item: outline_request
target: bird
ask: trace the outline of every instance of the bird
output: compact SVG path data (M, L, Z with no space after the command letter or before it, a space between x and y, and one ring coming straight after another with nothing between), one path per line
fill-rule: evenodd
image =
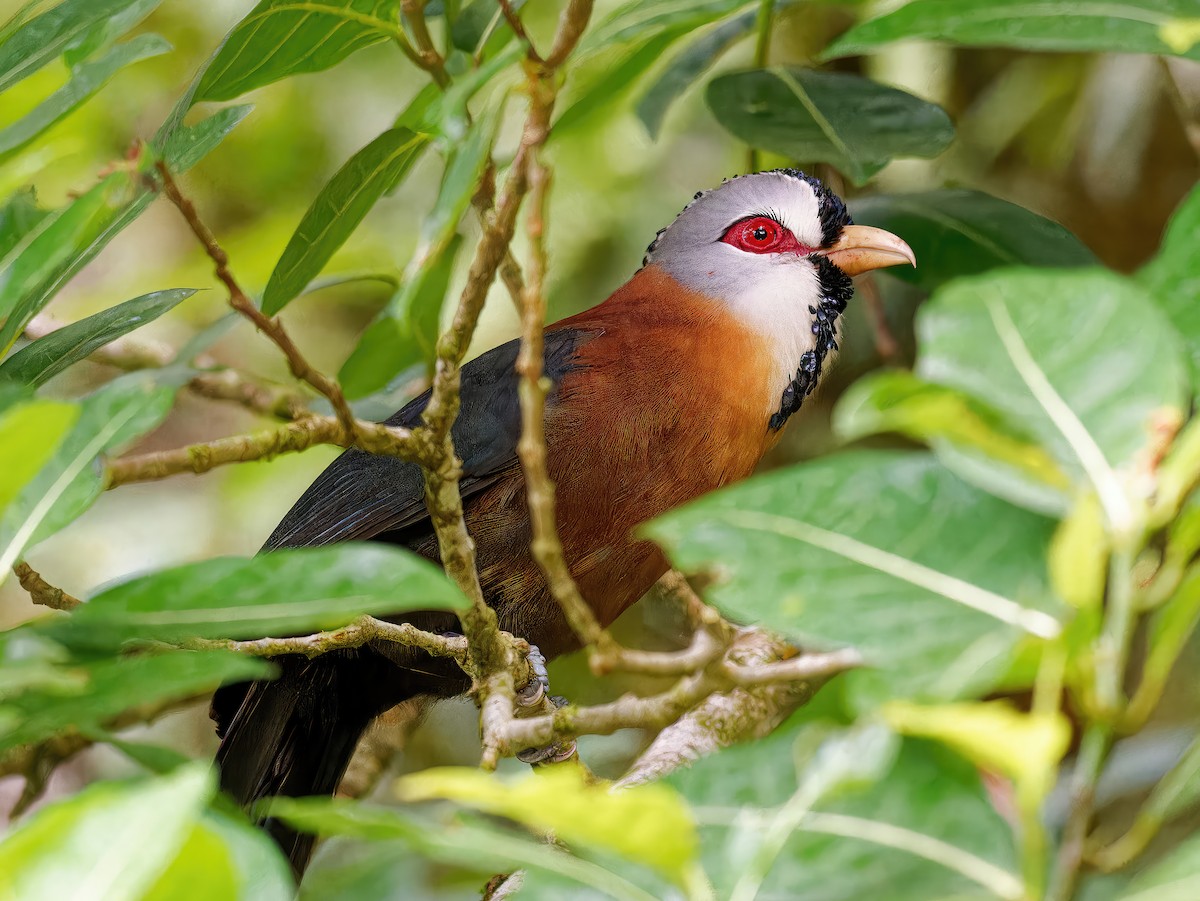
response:
M852 275L916 261L910 246L888 231L854 224L843 200L817 179L792 168L733 176L714 189L698 192L671 223L657 233L636 273L601 304L545 327L544 373L552 385L545 411L546 464L557 494L557 524L566 562L601 625L606 626L648 591L669 567L662 550L635 533L638 526L683 503L749 476L820 382L838 348L840 317L853 293ZM217 760L222 788L244 807L270 796L332 795L345 772L358 740L374 718L411 697L455 697L470 688L457 664L397 644L378 643L313 657L280 657L278 679L226 685L215 693L211 711L220 741ZM528 640L549 659L578 646L530 551L531 528L517 444L521 431L515 339L482 354L461 368L461 411L450 432L462 465L460 486L466 524L475 542L480 583L502 629ZM322 472L270 534L263 552L355 541L386 542L437 562L438 549L418 465L349 448ZM302 877L315 840L270 817L259 820ZM440 634L461 629L453 613L429 610L389 618ZM385 421L389 426L417 427L430 396L427 391Z

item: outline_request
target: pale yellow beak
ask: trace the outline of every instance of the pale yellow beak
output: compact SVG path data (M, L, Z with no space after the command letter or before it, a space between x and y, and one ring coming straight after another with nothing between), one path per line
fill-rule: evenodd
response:
M882 229L867 226L849 225L844 228L838 241L824 253L832 262L848 275L852 276L872 270L906 263L916 267L915 255L908 244L895 235Z

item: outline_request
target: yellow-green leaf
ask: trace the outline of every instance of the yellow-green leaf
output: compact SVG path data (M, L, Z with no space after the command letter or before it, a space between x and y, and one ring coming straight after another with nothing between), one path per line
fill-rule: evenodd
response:
M1048 561L1051 583L1058 595L1074 607L1081 609L1098 606L1102 599L1108 562L1108 543L1102 510L1095 494L1089 492L1080 497L1073 506L1069 514L1060 524L1051 543Z

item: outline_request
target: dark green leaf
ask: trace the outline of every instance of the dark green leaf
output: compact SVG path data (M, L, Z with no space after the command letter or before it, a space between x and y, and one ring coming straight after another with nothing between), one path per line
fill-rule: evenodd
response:
M943 288L919 311L917 325L920 351L916 372L922 379L960 391L997 413L1011 433L1031 436L1075 483L1096 489L1109 514L1125 504L1114 470L1132 462L1153 440L1153 426L1163 416L1182 418L1186 407L1186 375L1180 341L1166 318L1136 283L1100 269L1088 270L1006 270L959 280ZM1064 341L1063 323L1080 323Z
M120 304L62 328L30 344L0 364L0 378L36 387L108 343L156 319L195 293L195 289L172 289L151 293Z
M0 734L0 752L25 744L42 741L68 729L87 730L104 726L125 711L145 705L152 706L209 692L225 682L268 677L272 670L265 661L229 651L170 651L163 653L114 658L86 664L64 665L66 673L81 679L71 691L60 687L28 691L0 701L0 720L12 715L13 726Z
M18 192L8 199L0 209L0 259L5 259L19 241L32 230L49 213L38 206L35 192L31 187Z
M159 384L152 374L133 373L115 380L82 401L82 414L51 459L22 491L0 518L0 569L8 569L19 559L25 548L41 540L66 525L87 509L99 494L102 487L101 476L94 462L99 454L128 443L156 426L169 413L176 388Z
M386 131L357 153L339 170L322 190L304 215L267 284L262 300L263 312L273 316L300 294L350 235L380 197L402 179L428 143L428 137L403 128Z
M97 60L81 63L73 69L70 80L22 119L0 130L0 160L20 149L78 108L98 92L120 70L142 60L163 54L170 50L172 45L156 34L142 34L123 44L119 45Z
M1096 257L1076 237L1060 225L1033 212L981 192L962 189L944 189L905 195L874 195L849 202L855 223L883 228L903 237L916 253L918 267L893 267L888 274L930 290L958 276L977 274L993 268L1016 265L1052 267L1086 266L1096 264Z
M1192 375L1193 387L1200 388L1200 268L1197 264L1196 248L1200 245L1200 186L1194 188L1172 217L1158 254L1138 274L1138 280L1148 288L1184 339Z
M328 0L300 5L288 0L263 0L232 31L202 76L192 101L226 100L294 74L315 72L330 68L358 50L381 41L400 31L397 21L398 0Z
M1002 46L1045 51L1174 54L1200 60L1200 49L1183 22L1198 16L1194 0L1140 0L1124 3L1098 3L1091 0L1060 0L1051 4L1034 0L913 0L897 10L855 26L839 38L822 55L827 59L869 52L894 41L905 39L936 39L971 46Z
M512 39L513 34L499 5L491 0L474 0L464 7L455 18L451 30L452 43L457 48L467 53L474 54L487 44L494 32L502 32L506 42ZM525 0L516 0L510 5L514 12L519 12L525 4ZM499 47L492 46L493 51Z
M652 137L657 138L668 110L675 100L691 87L715 61L740 39L753 29L757 19L758 10L751 9L721 23L692 43L672 59L637 103L637 114Z
M965 480L1011 502L1043 514L1062 516L1068 511L1073 494L1071 482L1054 459L1025 433L1012 431L1014 425L974 398L941 385L930 384L905 371L878 372L856 381L839 400L834 413L834 430L846 441L883 432L895 432L929 444L944 464Z
M860 648L873 670L850 674L851 683L873 695L943 699L985 692L1005 670L1012 649L1024 630L1047 637L1058 633L1058 623L1044 611L1055 609L1046 584L1044 557L1053 524L966 485L928 455L868 452L842 454L754 478L666 514L645 529L685 572L709 572L717 579L708 596L738 622L758 622L798 639L802 646L824 647L849 645ZM979 536L986 533L991 547L1004 547L1005 554L978 554Z
M1005 892L1001 897L1019 897L1021 892L1010 829L993 808L974 768L940 747L907 739L890 773L874 786L849 796L817 802L814 810L802 816L768 874L758 897L787 898L791 901L860 901L871 898L904 901L976 901L998 897L943 861L956 863ZM728 749L675 772L669 779L692 803L701 822L706 869L722 898L749 872L782 805L794 796L805 773L803 759L797 760L796 732L784 729L767 739ZM941 862L924 855L947 851Z
M830 163L859 186L894 158L901 157L931 158L941 153L954 140L954 127L941 107L857 75L815 71L798 67L774 67L728 74L713 80L707 88L708 105L721 125L747 144L798 160Z
M28 21L0 43L0 93L40 69L89 32L95 25L121 13L136 4L147 13L156 5L137 0L68 0Z
M75 643L109 645L130 639L178 640L190 636L237 639L308 632L342 627L364 614L386 614L425 609L458 609L467 605L465 599L435 565L405 550L384 545L350 543L330 547L282 550L251 558L223 557L180 566L143 576L104 590L55 626L56 633Z
M0 353L7 352L26 325L75 271L77 260L102 239L115 216L131 202L137 192L133 175L117 171L63 208L43 218L0 262L0 317L6 317L0 332Z

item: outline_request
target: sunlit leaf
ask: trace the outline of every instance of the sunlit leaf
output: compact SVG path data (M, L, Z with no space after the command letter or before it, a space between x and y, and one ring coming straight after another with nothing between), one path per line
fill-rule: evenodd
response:
M0 43L0 93L35 72L58 56L74 42L83 38L95 25L136 6L146 15L157 3L151 4L141 0L68 0L27 21Z
M1150 290L1156 301L1183 337L1191 372L1193 389L1200 389L1200 267L1196 263L1196 247L1200 245L1200 186L1193 189L1173 215L1158 253L1137 275L1138 280Z
M852 200L849 204L855 223L879 227L901 236L913 248L919 266L888 269L888 274L930 290L956 277L976 274L995 268L1017 265L1056 267L1088 266L1096 262L1095 256L1074 235L1056 223L1019 206L981 192L963 189L941 189L924 193L875 195Z
M1044 558L1052 523L964 484L927 454L860 452L842 454L763 475L694 502L654 521L645 529L685 572L706 572L713 581L706 595L738 622L760 623L793 637L804 647L855 646L875 670L843 676L860 693L859 704L868 705L884 697L916 697L945 700L984 692L1003 673L1018 638L1025 633L1051 637L1059 631L1045 579ZM988 535L987 550L980 550L981 529Z
M78 108L98 92L120 70L143 60L166 53L173 48L166 40L155 34L142 34L114 48L99 59L83 62L75 67L68 82L23 118L0 130L0 160L20 149Z
M59 624L56 633L71 642L104 645L131 639L175 640L193 636L215 638L252 638L267 635L299 634L344 626L364 614L386 614L425 609L457 609L466 606L466 600L436 566L404 549L381 544L349 543L322 548L280 550L255 557L220 557L155 572L103 590Z
M1200 60L1200 48L1174 39L1179 31L1178 22L1197 16L1193 0L1146 0L1123 3L1098 3L1087 0L1060 0L1051 4L1034 0L913 0L898 9L855 26L834 42L823 55L826 59L869 52L899 39L933 39L971 46L1003 46L1028 50L1077 52L1104 51L1127 53L1177 54Z
M133 783L101 782L37 812L0 841L0 895L13 898L71 898L85 901L138 901L176 856L215 789L212 769L198 763L165 777Z
M828 163L846 175L854 184L862 184L895 157L933 158L947 148L954 138L954 128L942 108L904 92L853 74L816 71L798 67L774 67L726 74L713 80L707 88L707 102L718 122L746 144L794 159Z
M1058 596L1073 606L1079 608L1096 608L1102 603L1108 568L1109 542L1106 534L1104 517L1094 493L1088 492L1079 497L1057 529L1050 549L1048 564L1051 582Z
M1018 432L984 404L960 392L921 380L906 370L877 372L855 382L838 401L833 418L834 431L846 441L884 432L894 432L927 443L944 463L963 479L1015 504L1043 513L1058 514L1066 511L1071 483L1059 465L1025 433Z
M398 0L321 0L317 2L296 2L292 0L262 0L230 33L201 78L192 102L231 99L251 90L295 74L315 72L330 68L358 50L387 39L399 30L397 19Z
M0 378L36 387L106 344L156 319L195 293L195 289L170 289L149 294L127 301L66 326L32 342L0 364Z
M263 311L268 315L274 315L301 293L355 229L381 196L400 181L419 157L427 143L427 137L403 128L395 128L385 132L350 158L323 189L306 212L273 271L263 295Z
M510 818L542 832L550 832L570 845L583 845L612 852L651 867L682 884L697 852L695 829L685 805L673 791L661 785L649 784L614 792L609 786L591 783L582 770L574 766L557 766L508 782L479 769L451 767L431 769L402 778L397 787L401 798L412 801L439 799L454 801L467 807Z
M1184 839L1172 850L1136 876L1124 891L1118 895L1116 901L1192 901L1200 892L1200 836L1193 835Z
M79 417L79 408L75 404L51 400L40 399L13 405L0 413L0 512L4 511L30 480L32 480L53 455L64 437ZM0 571L0 582L8 574Z

